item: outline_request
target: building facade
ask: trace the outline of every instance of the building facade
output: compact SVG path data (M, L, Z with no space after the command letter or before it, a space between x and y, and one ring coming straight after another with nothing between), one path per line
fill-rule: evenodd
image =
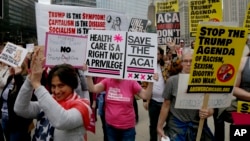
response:
M148 7L149 3L148 0L96 0L97 4L97 8L100 8L111 9L119 12L126 13L129 18L136 18L147 19L148 11Z
M180 36L182 40L183 38L185 42L189 44L190 41L193 40L194 40L194 38L189 36L190 35L189 30L189 12L188 1L184 0L179 0L179 6L180 20L180 24L181 36Z
M35 10L35 2L38 0L21 0L23 1L17 0L3 0L3 17L0 21L0 43L7 42L7 41L12 42L18 44L22 44L26 42L35 42L32 40L36 40L36 31Z
M243 26L243 23L245 18L246 12L248 5L250 2L250 0L236 0L238 1L232 0L223 0L223 20L227 22L236 21L237 21L238 25L239 26Z
M96 0L51 0L51 4L66 5L78 6L91 7L96 7Z
M238 26L243 26L243 23L245 18L246 12L248 5L250 2L250 0L222 0L223 2L222 8L223 10L223 21L228 22L235 22L235 20L238 24ZM189 10L188 1L186 0L179 0L179 7L181 26L181 38L185 39L185 42L189 44L191 40L193 40L196 38L194 37L190 37L189 28L189 18L188 20L189 14ZM149 3L154 3L154 6L156 2L168 1L166 0L149 0ZM152 15L153 11L150 11L151 13Z

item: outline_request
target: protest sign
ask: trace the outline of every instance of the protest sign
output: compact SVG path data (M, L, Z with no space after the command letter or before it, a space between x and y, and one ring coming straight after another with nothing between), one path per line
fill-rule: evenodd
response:
M156 34L148 33L144 33L129 32L127 33L126 54L126 58L125 63L126 61L125 68L125 73L124 78L127 79L131 79L145 81L153 81L153 75L156 71L157 65L157 50L158 52L157 45L157 36Z
M19 46L12 43L10 43L8 42L5 46L1 54L0 55L0 61L1 61L13 67L21 66L27 54L27 50Z
M72 6L58 5L51 5L36 3L36 21L37 25L38 45L45 45L45 36L46 32L54 33L59 34L65 34L82 36L87 35L90 29L99 30L118 30L127 31L129 23L127 18L125 14L110 10L106 9L93 8L87 7Z
M34 43L30 43L32 44L26 44L26 48L28 52L33 52L34 50Z
M86 64L88 65L88 69L87 74L93 76L107 77L120 79L124 78L125 79L139 80L148 81L153 81L152 77L154 73L157 65L157 35L152 33L127 32L119 31L109 31L93 30L89 31L88 39L86 57Z
M97 76L103 76L104 73L108 76L106 77L112 76L115 78L121 78L123 74L124 66L124 57L125 57L124 53L126 48L125 49L125 44L126 32L107 32L94 30L90 30L89 32L87 46L87 53L86 57L87 57L88 72L89 74L93 74Z
M178 88L175 106L175 108L186 109L201 109L202 107L204 97L204 93L194 94L187 94L187 89L189 77L191 75L187 74L179 74ZM215 94L211 94L209 98L208 105L209 108L219 108L228 107L231 103L232 98L232 94L224 93L226 94L220 93L213 93Z
M250 115L250 102L238 100L237 103L237 112L231 112L232 117L233 121L232 127L231 125L230 128L230 139L232 140L241 139L248 140L248 139L250 135L249 133L250 129L250 119L249 121Z
M237 112L242 113L246 113L250 114L250 102L238 100L237 103Z
M67 35L48 33L47 31L46 35L45 54L46 59L45 64L47 66L52 66L64 63L70 64L75 67L78 68L83 66L84 61L86 52L86 48L87 38L86 36L79 36Z
M173 42L177 44L179 44L180 38L180 19L179 12L168 12L166 13L162 13L156 14L157 32L158 36L158 44L161 45L166 45L168 41L169 42Z
M247 8L244 21L243 26L244 27L247 29L249 35L250 33L250 2L248 5L248 8Z
M209 1L199 0L189 0L189 24L190 36L195 38L197 30L197 25L201 22L206 21L221 22L222 20L222 0Z
M169 1L160 2L156 2L155 11L156 9L155 13L159 13L172 12L179 12L179 0L167 0Z
M199 24L197 28L198 30L195 42L194 54L192 59L192 63L191 70L187 92L190 93L231 93L234 86L235 81L237 72L240 62L247 37L247 33L245 28L239 27L229 27L223 26L205 25Z
M136 18L131 18L131 20L128 31L131 32L146 32L147 27L148 23L148 20Z

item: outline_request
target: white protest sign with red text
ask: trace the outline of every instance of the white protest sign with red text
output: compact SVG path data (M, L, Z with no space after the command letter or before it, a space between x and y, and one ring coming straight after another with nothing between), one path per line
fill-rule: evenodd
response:
M36 3L36 21L37 25L38 45L45 45L45 36L46 32L58 34L63 34L76 35L80 36L87 35L90 29L95 30L116 30L127 31L129 24L128 20L125 14L110 10L106 9L93 8L87 7L70 6L60 5L49 5L38 3Z

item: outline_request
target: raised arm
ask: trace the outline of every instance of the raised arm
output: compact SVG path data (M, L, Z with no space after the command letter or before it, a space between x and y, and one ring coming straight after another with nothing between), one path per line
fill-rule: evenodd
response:
M88 87L90 92L95 93L99 93L103 91L104 91L104 85L101 83L94 84L93 81L92 77L88 76L87 77L87 81Z
M144 100L150 100L152 96L153 84L153 82L149 82L146 88L144 89L143 87L142 89L139 93L138 95ZM153 75L153 79L157 81L158 81L159 78L158 73L156 73Z
M148 83L148 85L146 89L144 89L142 88L138 95L143 99L145 100L149 100L151 97L152 96L153 82L149 82L151 83Z
M35 90L34 93L36 96L38 100L38 105L41 110L39 110L39 112L43 111L45 115L53 126L57 129L62 130L74 129L75 128L83 125L83 117L85 116L89 116L89 112L87 111L80 111L79 109L84 108L79 106L80 105L84 105L78 101L70 100L74 102L65 104L61 104L63 103L65 99L61 99L61 101L56 101L54 98L48 91L45 87L41 85L41 81L43 70L43 64L45 60L44 56L39 56L40 52L40 48L34 52L34 53L31 64L31 73L30 73L28 78L30 79L29 88L33 88ZM73 71L73 69L72 69L68 71ZM32 111L29 108L28 111ZM57 85L62 85L61 83ZM72 87L72 91L73 93L73 89ZM51 83L53 82L48 82Z
M16 102L15 100L14 110L16 113L16 114L25 118L36 118L40 111L39 105L38 102L34 102L30 101L33 93L33 88L28 77L27 77L20 90L17 97Z
M35 91L35 95L37 96L39 103L40 108L44 111L45 114L48 118L51 123L55 128L64 130L73 129L82 125L83 123L82 116L80 112L75 108L68 109L68 110L63 108L62 106L58 104L54 98L52 97L44 86L39 86ZM89 116L87 112L85 116Z
M89 91L93 93L97 93L97 94L103 91L104 91L104 85L101 83L94 84L93 79L91 76L86 76L87 80L87 84ZM84 62L82 70L85 71L89 68L88 67Z

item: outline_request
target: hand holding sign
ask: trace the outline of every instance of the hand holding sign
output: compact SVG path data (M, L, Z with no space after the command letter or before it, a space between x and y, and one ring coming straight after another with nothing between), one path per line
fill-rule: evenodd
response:
M209 108L203 108L199 110L199 116L201 119L205 119L209 117L214 113L213 109Z
M159 80L159 76L158 73L156 73L153 75L153 79L157 81Z
M84 62L82 70L85 71L88 69L87 63L86 65Z

